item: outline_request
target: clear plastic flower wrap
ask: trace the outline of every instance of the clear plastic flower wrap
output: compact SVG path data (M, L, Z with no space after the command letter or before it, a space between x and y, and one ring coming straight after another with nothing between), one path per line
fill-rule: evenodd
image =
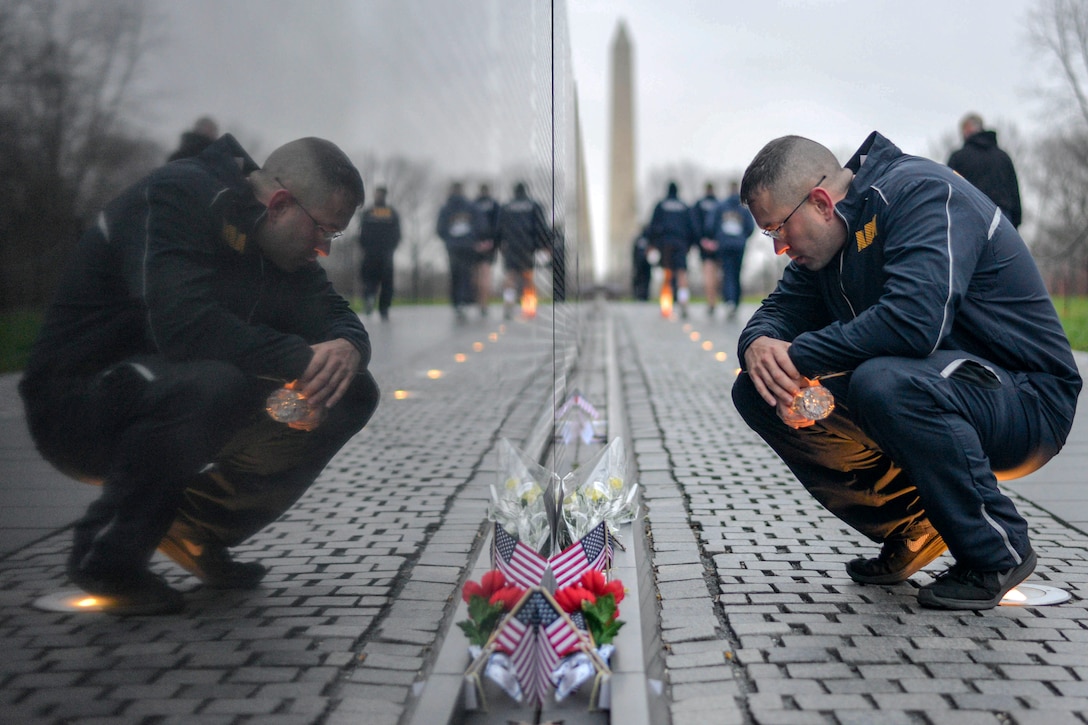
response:
M499 444L499 459L498 482L491 486L491 500L488 510L488 519L501 525L508 533L544 556L550 555L550 544L555 521L555 477L545 469L503 438Z
M606 522L612 536L616 537L620 525L633 521L639 512L638 495L638 484L627 481L627 460L622 438L615 438L592 462L567 477L563 483L562 519L565 525L559 544L560 549L583 538L602 521Z
M517 676L509 657L505 654L500 652L492 652L488 657L487 663L484 667L484 676L494 682L510 697L520 704L524 698ZM482 654L483 648L473 644L469 649L470 656L474 661Z

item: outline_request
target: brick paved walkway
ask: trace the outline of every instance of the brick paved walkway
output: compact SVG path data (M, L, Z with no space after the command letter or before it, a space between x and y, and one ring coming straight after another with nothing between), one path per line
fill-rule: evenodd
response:
M647 495L650 534L660 593L662 637L667 649L673 722L782 724L917 723L960 725L1045 722L1051 725L1088 722L1088 620L1084 598L1088 590L1088 537L1023 498L1016 502L1029 521L1040 565L1031 579L1073 591L1074 600L1057 607L1002 608L980 614L921 610L914 597L918 586L930 580L925 572L897 586L859 586L847 579L842 564L859 554L876 550L816 504L774 455L742 423L728 398L735 362L735 326L702 320L684 326L655 317L644 309L617 306L620 358L640 477ZM951 561L944 556L925 571L939 572ZM724 363L713 356L722 349L730 356Z
M0 723L161 724L397 724L410 719L458 600L458 589L481 542L485 503L500 435L521 446L539 431L541 416L555 401L553 356L574 333L570 318L553 321L545 314L532 324L475 321L454 328L447 308L394 308L391 325L370 324L376 352L373 368L385 397L374 420L340 455L296 507L237 551L272 565L266 584L255 592L209 592L165 559L153 565L186 593L188 609L181 617L116 619L104 615L46 613L29 607L36 598L66 586L62 567L69 536L60 530L5 540L0 569ZM920 723L1088 723L1088 625L1084 598L1088 583L1088 536L1025 497L1016 500L1029 519L1040 564L1032 579L1073 591L1073 601L1051 608L1004 608L980 614L920 611L913 595L928 573L902 585L860 587L844 577L843 562L874 549L813 503L780 462L740 422L729 401L738 324L705 320L695 308L691 324L663 320L650 305L615 304L605 317L582 309L576 322L599 339L606 323L615 333L613 360L599 342L585 344L572 379L596 403L603 394L606 362L618 366L633 452L645 494L649 542L661 611L642 606L664 648L665 688L657 699L673 723ZM36 476L47 476L22 450L0 455L0 477L26 497ZM555 460L556 469L568 468L582 455L572 447ZM1087 452L1073 445L1055 465ZM5 429L13 418L0 404Z

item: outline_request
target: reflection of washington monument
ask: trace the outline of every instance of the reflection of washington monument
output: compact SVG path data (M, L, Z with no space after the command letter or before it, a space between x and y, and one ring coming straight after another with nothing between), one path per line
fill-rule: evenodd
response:
M632 245L638 230L638 217L634 144L634 95L632 50L625 23L620 20L612 45L612 65L609 176L609 218L607 259L608 279L610 284L626 291L630 288L632 261Z

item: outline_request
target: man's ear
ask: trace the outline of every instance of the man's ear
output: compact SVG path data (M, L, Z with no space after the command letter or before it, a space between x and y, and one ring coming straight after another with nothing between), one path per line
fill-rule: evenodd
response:
M294 197L286 190L281 188L273 191L266 201L266 205L270 218L276 219L294 204Z
M821 187L816 187L811 193L810 202L817 211L826 218L834 217L834 211L835 203L830 194L827 190Z

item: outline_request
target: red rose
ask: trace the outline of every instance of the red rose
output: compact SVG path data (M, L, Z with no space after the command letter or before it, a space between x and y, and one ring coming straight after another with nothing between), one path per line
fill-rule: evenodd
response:
M515 586L509 586L501 589L493 593L489 599L489 603L493 604L500 603L502 604L504 611L509 611L521 600L524 595L526 590Z
M580 580L583 587L591 592L597 597L612 594L617 605L622 601L625 595L624 587L621 581L617 580L609 582L601 571L591 570L584 572Z
M506 582L504 574L500 571L496 570L491 570L484 574L481 578L480 584L469 580L464 586L462 592L463 599L467 604L473 596L479 596L485 599L490 600L493 594L506 586Z
M556 591L554 596L556 601L565 612L570 613L581 611L583 601L596 602L596 595L582 586L574 585Z

